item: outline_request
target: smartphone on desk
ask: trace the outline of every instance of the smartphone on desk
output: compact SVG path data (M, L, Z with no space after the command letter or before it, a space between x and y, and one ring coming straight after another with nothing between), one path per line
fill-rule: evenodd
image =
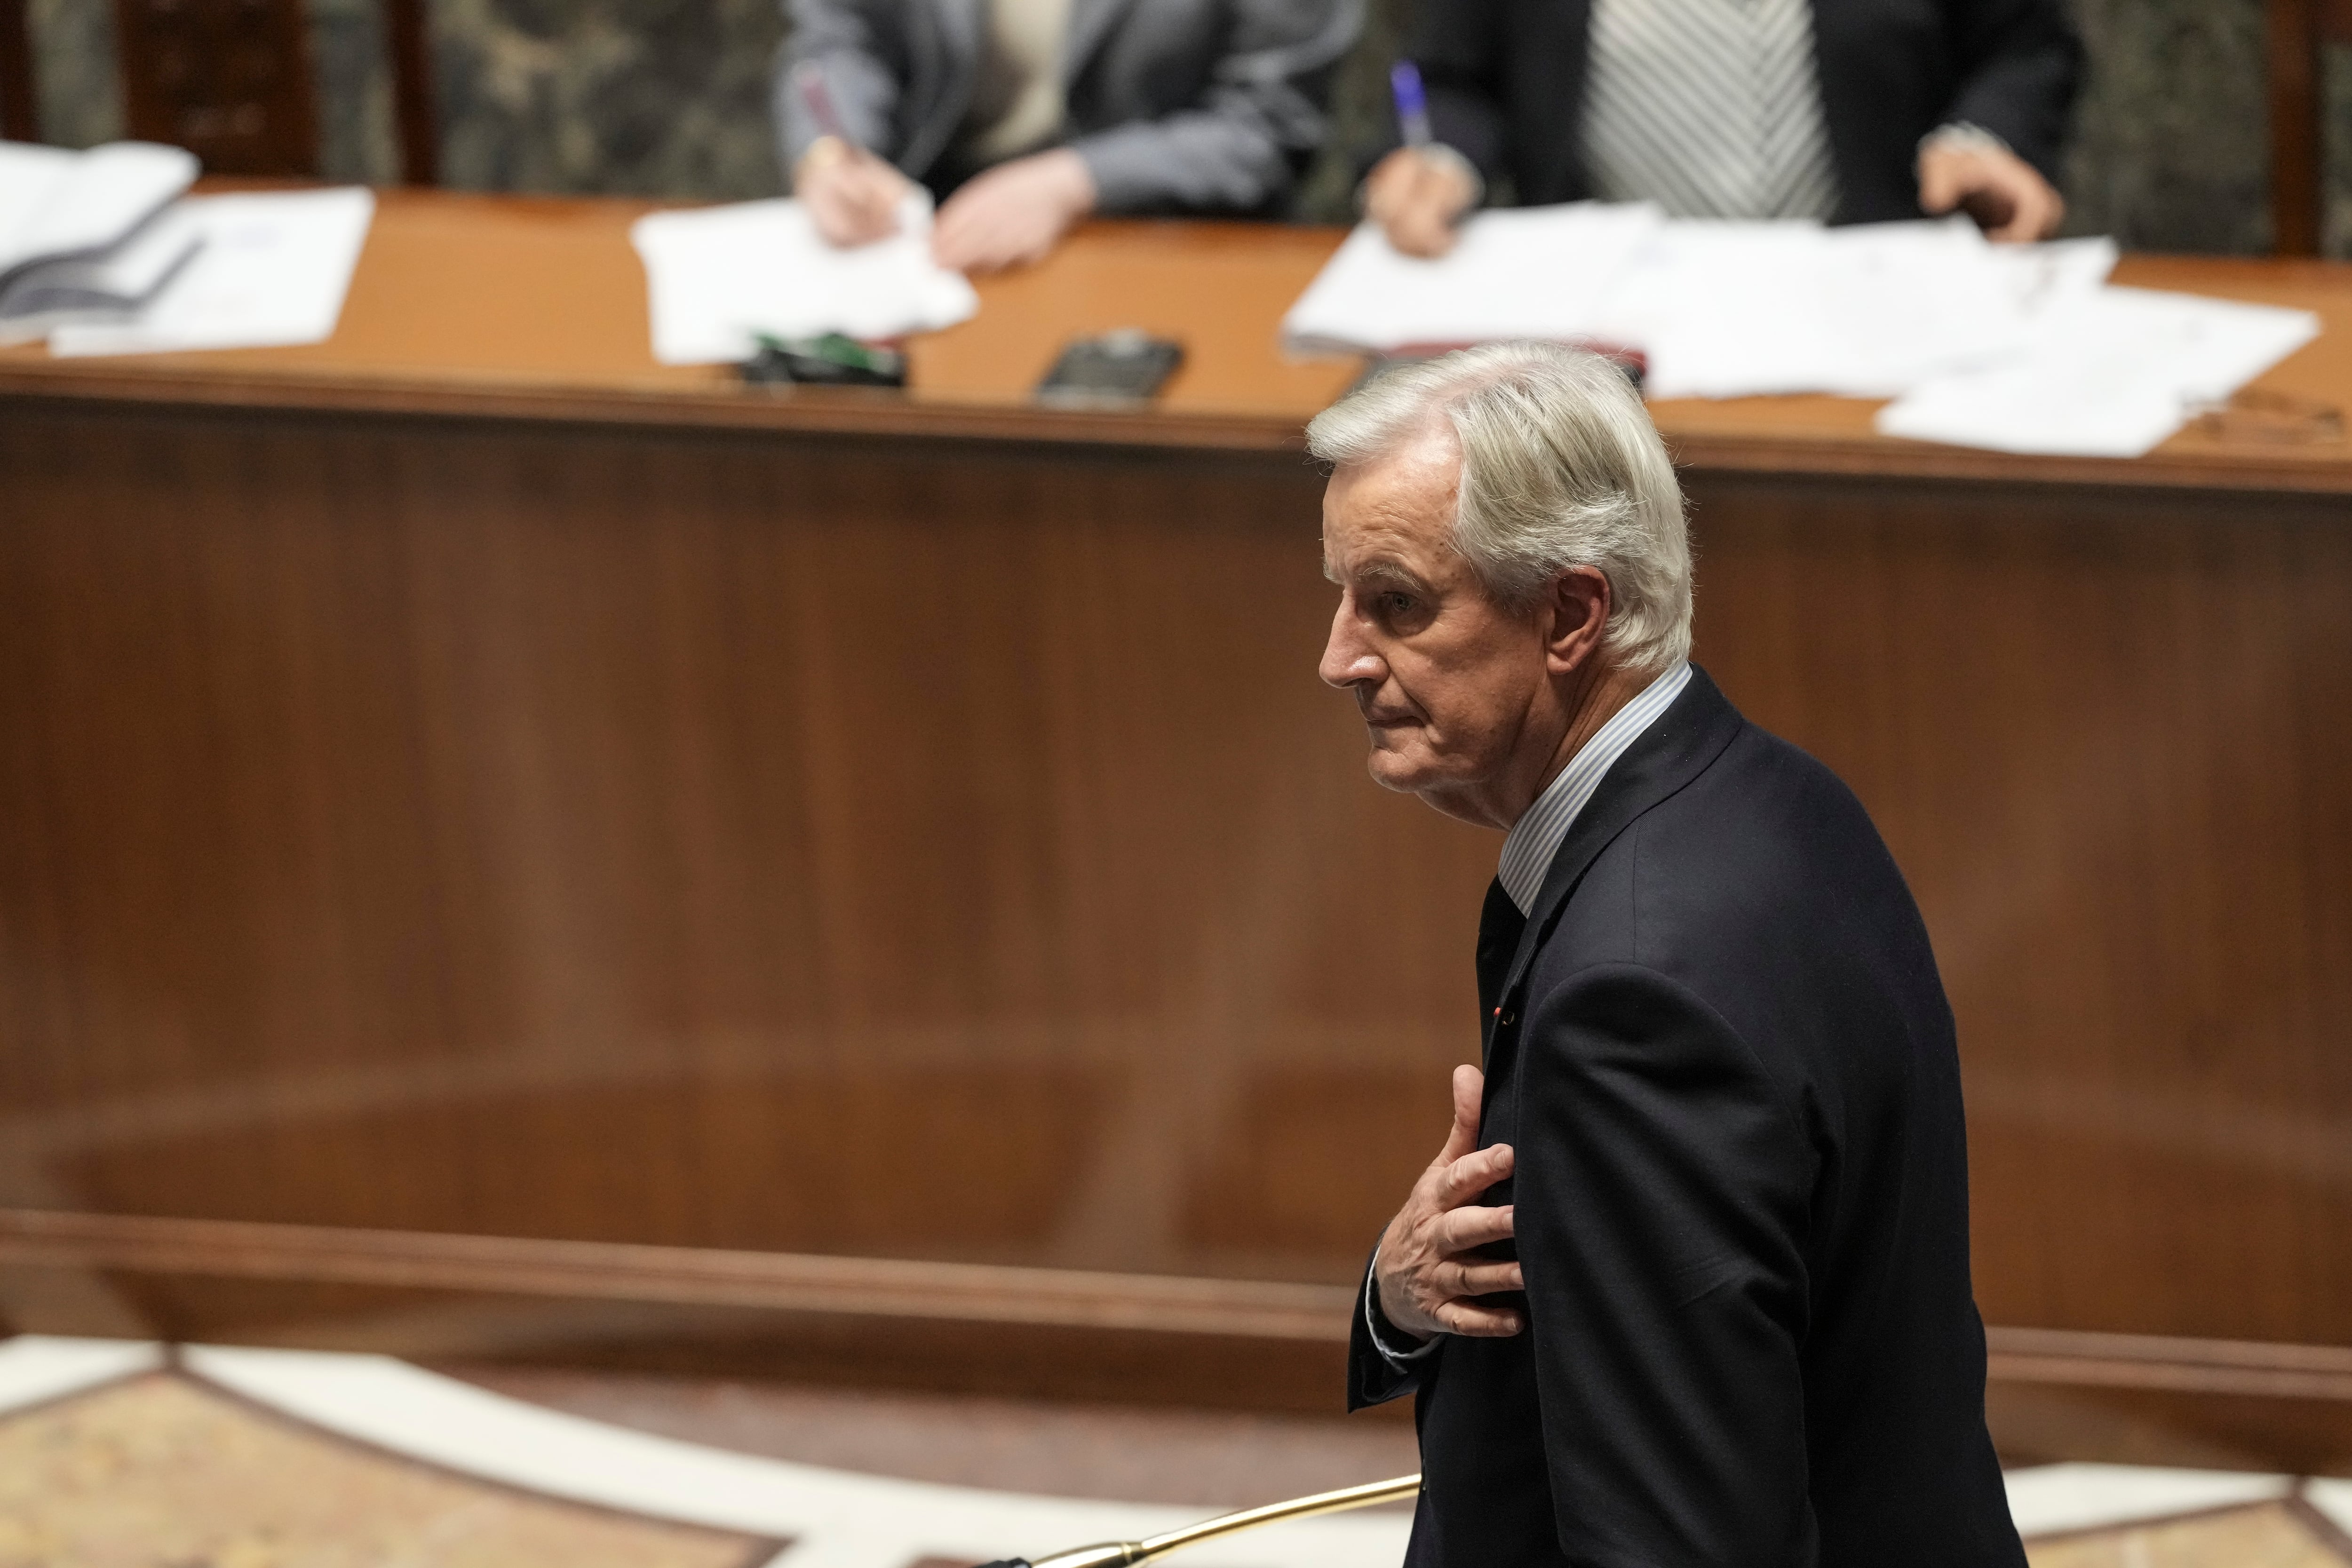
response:
M1150 402L1181 364L1184 357L1182 344L1129 328L1076 341L1066 346L1036 389L1036 400L1048 405L1066 407L1131 408Z

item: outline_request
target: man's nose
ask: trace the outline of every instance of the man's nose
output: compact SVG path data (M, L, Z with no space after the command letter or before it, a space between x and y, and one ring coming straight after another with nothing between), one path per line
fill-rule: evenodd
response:
M1369 682L1376 684L1385 679L1385 667L1362 633L1361 625L1345 598L1335 614L1318 670L1321 679L1335 688L1345 689Z

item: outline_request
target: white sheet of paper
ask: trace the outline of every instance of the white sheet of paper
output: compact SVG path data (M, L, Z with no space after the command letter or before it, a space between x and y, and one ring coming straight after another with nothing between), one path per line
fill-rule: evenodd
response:
M2096 285L2115 262L2109 241L2021 247L1992 247L1965 218L1831 228L1807 221L1743 222L1667 220L1647 204L1580 204L1475 214L1448 257L1426 261L1401 256L1370 225L1359 226L1284 320L1284 342L1295 349L1375 350L1524 338L1607 342L1646 352L1650 395L1719 397L1805 392L1889 397L1929 375L2014 355L2031 340L2032 318L2051 301Z
M899 233L855 249L837 249L822 240L802 204L786 198L649 215L632 226L632 240L646 270L654 355L664 364L731 363L751 357L761 332L790 338L835 331L861 339L880 339L950 326L976 313L978 297L962 275L939 268L929 258L929 204L918 194L901 208Z
M1820 393L1866 397L1894 396L1927 376L2014 356L2032 340L2034 316L2052 300L2095 285L2114 263L2113 245L2098 240L2063 247L1992 247L1965 218L1827 228L1802 222L1679 221L1664 225L1632 258L1602 317L1602 336L1644 349L1649 358L1648 394L1660 398Z
M2319 334L2320 322L2309 312L2179 294L2111 287L2077 291L2040 314L2035 342L2019 356L1997 364L1928 379L1879 412L1876 426L1884 434L2020 453L2116 457L2142 456L2179 428L2198 403L2221 399Z
M133 320L202 248L204 237L194 224L158 221L145 226L124 241L92 258L46 261L22 268L0 290L0 345L34 341L69 322L121 322Z
M1387 352L1415 345L1447 345L1517 338L1589 342L1596 336L1603 309L1630 259L1664 221L1658 209L1644 204L1580 204L1479 212L1465 222L1454 251L1432 261L1396 252L1372 223L1360 225L1286 316L1282 328L1285 342L1298 351Z
M61 326L50 336L51 353L62 357L303 344L331 337L373 217L373 196L362 187L314 191L231 195L184 199L156 219L156 226L190 225L201 235L202 249L130 323Z
M29 143L0 142L0 274L36 258L89 255L111 247L191 184L199 172L198 159L183 149L126 141L79 152Z

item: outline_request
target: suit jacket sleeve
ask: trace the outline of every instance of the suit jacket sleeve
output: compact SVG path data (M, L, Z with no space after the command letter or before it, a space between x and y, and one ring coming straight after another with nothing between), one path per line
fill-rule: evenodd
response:
M1521 1042L1514 1194L1548 1468L1563 1553L1572 1563L1653 1567L1805 1561L1811 1533L1801 1357L1808 1300L1804 1247L1813 1163L1809 1142L1764 1066L1731 1027L1691 991L1653 970L1613 963L1583 970L1534 998Z
M772 89L772 104L787 185L800 158L822 133L793 80L793 70L811 59L822 65L828 94L846 130L863 146L886 157L896 156L894 114L907 68L902 31L896 23L897 7L883 0L787 0L788 37L778 56Z
M1323 106L1331 69L1359 35L1363 0L1237 0L1230 39L1199 102L1158 118L1132 121L1074 139L1069 144L1086 163L1097 190L1097 210L1111 213L1175 209L1257 211L1285 197L1325 134Z
M1387 1320L1379 1304L1370 1261L1354 1306L1348 1367L1347 1408L1351 1412L1417 1392L1442 1353L1445 1337L1441 1335L1414 1352L1393 1359L1383 1353L1373 1334L1376 1322L1393 1348L1411 1342Z
M2083 67L2084 47L2059 0L1963 0L1952 18L1962 68L1961 83L1945 121L1969 121L1999 135L2054 184L2060 183L2060 163Z

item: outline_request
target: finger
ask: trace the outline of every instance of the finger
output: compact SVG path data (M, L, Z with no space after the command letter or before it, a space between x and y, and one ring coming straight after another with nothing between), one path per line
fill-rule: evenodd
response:
M1509 1145L1499 1144L1465 1155L1450 1163L1440 1174L1432 1195L1439 1206L1449 1210L1462 1206L1510 1175L1515 1168L1515 1152Z
M1438 1156L1439 1162L1451 1163L1475 1149L1482 1113L1483 1076L1479 1068L1464 1063L1454 1069L1451 1081L1453 1121L1446 1142Z
M1483 1296L1525 1289L1521 1265L1516 1261L1483 1262L1449 1262L1433 1272L1432 1282L1445 1292L1449 1299Z
M1463 207L1463 193L1457 182L1447 170L1432 165L1427 172L1416 198L1416 211L1423 255L1442 256L1453 248L1458 237L1455 226Z
M2020 181L2011 221L1993 232L1990 237L2000 242L2023 243L2040 240L2054 231L2063 216L2063 202L2043 181Z
M1465 1337L1497 1338L1516 1335L1522 1328L1522 1317L1517 1311L1507 1309L1493 1308L1465 1301L1448 1301L1438 1306L1431 1314L1446 1331Z
M1375 167L1367 180L1365 189L1367 214L1385 226L1402 204L1411 186L1412 162L1401 151L1388 154Z
M1432 221L1425 225L1418 242L1418 247L1414 254L1430 258L1440 258L1447 254L1454 247L1458 236L1449 222Z
M1515 1205L1458 1207L1441 1216L1430 1229L1429 1237L1433 1251L1446 1255L1462 1253L1499 1241L1509 1239L1515 1236Z
M864 216L835 188L829 185L820 189L810 200L812 215L821 234L829 244L844 247L853 247L866 242L868 237Z
M1440 238L1418 213L1405 213L1387 226L1387 233L1393 247L1403 254L1418 258L1428 258L1444 253Z
M869 192L855 180L830 175L812 186L807 196L814 219L828 241L838 246L862 245L896 231L895 207L886 205L878 206L869 199Z
M1457 1066L1453 1072L1451 1085L1456 1127L1466 1131L1474 1141L1483 1115L1483 1073L1478 1067L1465 1063Z
M876 221L896 227L896 212L905 190L905 182L898 178L895 172L870 161L858 175L855 188L860 206Z
M1954 159L1947 153L1932 151L1921 156L1918 168L1920 207L1928 214L1942 214L1950 211L1959 200L1961 184Z

